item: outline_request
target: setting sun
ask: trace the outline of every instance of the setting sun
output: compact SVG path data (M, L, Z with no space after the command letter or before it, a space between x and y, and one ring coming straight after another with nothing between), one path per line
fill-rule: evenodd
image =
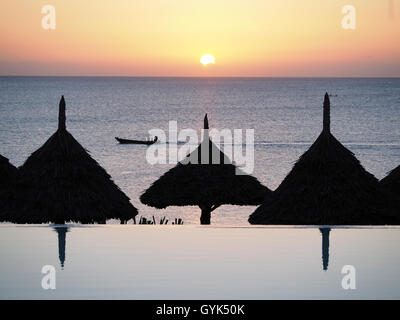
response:
M206 54L201 57L200 62L205 66L211 63L211 64L215 64L215 59L212 55L208 54Z

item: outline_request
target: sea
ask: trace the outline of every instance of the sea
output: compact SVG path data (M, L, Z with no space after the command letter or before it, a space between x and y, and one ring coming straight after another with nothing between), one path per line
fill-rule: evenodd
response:
M106 225L24 225L0 224L0 299L400 299L399 248L400 228L395 226L250 226L246 220L256 207L224 205L213 213L211 226L199 226L199 207L171 207L159 210L140 204L139 196L174 164L151 164L148 160L148 147L141 145L121 145L113 138L145 139L151 129L162 129L166 134L159 143L178 152L183 144L171 141L170 121L176 121L176 133L188 128L201 132L204 115L208 115L210 128L254 130L254 176L271 189L276 189L302 153L306 151L318 136L322 127L322 102L326 91L331 95L331 131L361 162L366 169L380 179L400 163L400 79L366 79L314 78L294 79L272 78L109 78L87 77L0 77L0 153L17 166L22 165L29 155L43 144L57 128L59 98L64 94L67 105L67 128L74 136L107 171L116 183L129 197L141 216L158 221L163 216L170 220L181 218L185 225L117 225L118 221L109 220ZM242 144L246 152L252 148Z
M273 190L277 188L297 160L310 146L320 133L322 126L322 105L325 92L330 93L331 105L331 130L338 140L352 151L366 169L380 179L400 163L400 78L146 78L124 77L0 77L0 153L17 166L22 165L29 155L43 144L57 128L59 99L64 94L67 106L67 128L73 135L107 171L116 183L129 197L141 216L157 220L164 216L171 221L179 217L187 224L199 224L199 207L172 207L160 210L141 204L139 197L151 184L174 165L168 160L166 164L150 164L147 155L148 147L143 145L119 145L115 137L143 140L149 135L149 130L160 129L166 133L161 139L161 144L178 151L183 144L171 142L170 121L176 121L177 133L187 128L197 130L200 136L204 116L207 112L210 129L242 129L245 143L245 130L254 129L254 169L252 173L263 184ZM246 226L248 217L256 208L225 205L217 209L212 215L212 224ZM244 143L243 153L247 150ZM118 221L107 221L112 224Z

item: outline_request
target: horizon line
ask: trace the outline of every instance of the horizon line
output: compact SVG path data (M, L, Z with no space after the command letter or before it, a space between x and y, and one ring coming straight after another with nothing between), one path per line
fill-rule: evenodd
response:
M161 76L153 75L155 76L133 75L1 75L0 73L0 77L35 77L50 78L48 77L57 78L164 78L168 79L177 78L202 78L206 79L215 78L237 78L260 79L303 79L342 79L399 79L400 75L398 76Z

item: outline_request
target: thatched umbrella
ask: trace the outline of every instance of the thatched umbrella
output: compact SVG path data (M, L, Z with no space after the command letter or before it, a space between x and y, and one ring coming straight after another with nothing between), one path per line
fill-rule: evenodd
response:
M328 94L326 92L323 107L323 128L322 132L313 144L300 158L278 188L273 193L249 218L250 224L317 224L321 225L330 224L377 224L381 223L380 217L376 208L376 198L379 193L377 179L363 168L352 152L342 145L330 132L330 103Z
M16 181L18 176L18 172L17 168L10 163L8 159L1 155L0 156L0 222L6 221L6 216L5 218L4 212L8 204L8 193Z
M161 209L170 206L199 206L201 210L201 216L200 220L201 224L210 224L211 216L211 212L223 204L242 205L255 205L260 204L271 191L260 183L257 179L244 173L243 171L238 174L240 169L230 162L229 158L209 139L208 128L209 130L207 114L204 119L204 136L203 141L196 150L189 154L186 159L167 172L156 181L144 192L140 198L141 202L147 205Z
M389 172L387 176L382 179L379 183L379 185L384 197L386 206L385 214L389 216L387 219L391 221L387 223L400 224L400 165Z
M130 203L129 199L114 183L108 174L88 153L66 129L65 100L62 96L59 106L59 119L58 130L48 139L46 143L32 154L26 161L20 169L20 176L17 183L14 198L11 202L15 204L10 216L11 222L22 223L52 223L62 224L68 221L84 223L104 223L108 219L114 218L119 219L123 223L137 215L137 209Z

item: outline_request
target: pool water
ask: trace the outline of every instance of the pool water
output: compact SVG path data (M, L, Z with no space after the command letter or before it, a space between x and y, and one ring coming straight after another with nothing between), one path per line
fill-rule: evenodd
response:
M52 226L28 226L0 225L0 299L7 299L400 299L400 249L400 227L321 227L315 226L293 227L264 227L196 226L106 225L102 226L70 225L66 227ZM42 289L42 267L46 265L54 266L56 289ZM343 289L341 280L348 275L341 273L345 265L353 266L355 289Z

